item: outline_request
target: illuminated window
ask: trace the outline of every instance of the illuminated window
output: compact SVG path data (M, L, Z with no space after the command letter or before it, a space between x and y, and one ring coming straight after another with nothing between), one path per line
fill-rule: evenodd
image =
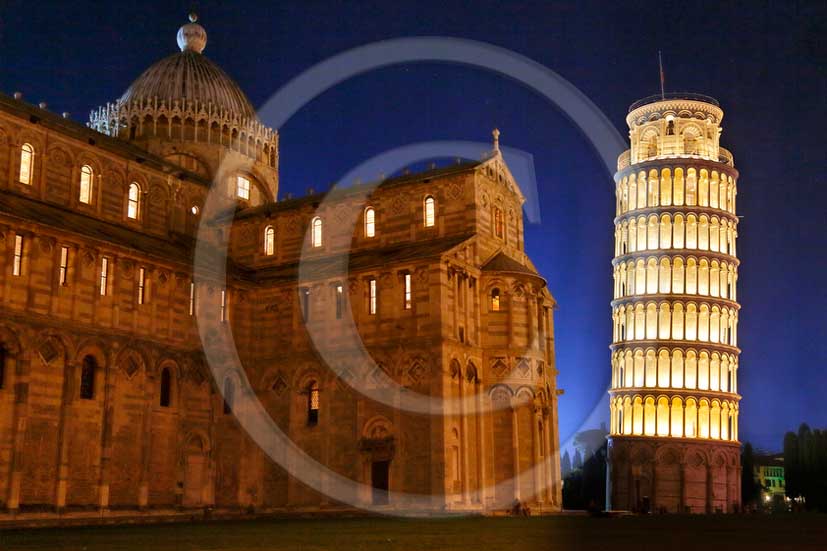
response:
M13 262L13 276L20 276L22 272L22 263L24 251L24 240L23 236L19 234L15 236L15 244Z
M108 271L108 267L109 261L107 257L103 257L101 261L100 284L100 296L106 296L107 292Z
M143 305L145 301L145 268L139 268L138 275L137 297L137 301L138 305Z
M140 192L141 194L140 186L134 182L130 184L128 191L127 217L134 220L138 220L140 215Z
M29 143L24 143L21 147L20 159L19 180L22 184L30 185L32 184L34 153L34 149Z
M160 397L160 407L170 407L171 403L171 385L172 387L171 374L169 368L164 368L161 374Z
M412 309L412 283L411 274L407 273L404 276L404 309Z
M275 228L272 226L267 226L264 233L264 251L265 255L270 256L274 255L275 251Z
M93 175L93 169L88 165L82 165L80 173L80 184L79 201L85 204L90 204L92 199Z
M301 288L300 291L300 297L302 318L305 322L309 321L310 309L310 288Z
M224 383L223 402L223 413L226 415L231 414L234 406L234 394L235 390L233 381L231 379L227 378Z
M320 401L319 388L316 382L312 382L308 387L307 398L307 426L314 426L318 424Z
M372 207L366 207L364 215L365 233L365 237L369 238L373 238L375 235L375 209Z
M369 290L368 313L371 315L375 315L377 310L377 296L376 279L369 279Z
M95 379L97 368L97 363L94 357L88 354L84 359L82 364L80 386L80 398L82 399L89 400L94 399L95 389Z
M343 314L344 303L344 299L343 286L340 284L335 287L336 299L336 319L341 319Z
M427 196L424 201L424 227L433 227L435 224L435 199L431 196Z
M236 194L238 198L246 200L250 200L250 180L244 176L238 175L236 182Z
M68 247L62 246L61 250L59 268L59 284L63 286L67 285L69 251Z
M491 292L491 311L500 311L501 301L501 297L499 288L494 288Z
M221 322L226 322L228 318L227 306L228 298L226 289L222 289L221 294L220 301L220 315L219 317Z
M196 309L196 290L195 283L191 281L190 285L189 300L189 315L195 315Z
M501 238L504 236L504 230L503 213L501 208L495 207L493 209L493 218L494 232L496 237Z
M311 242L312 246L316 248L322 246L322 237L323 223L321 218L317 216L313 218L312 222L311 237Z

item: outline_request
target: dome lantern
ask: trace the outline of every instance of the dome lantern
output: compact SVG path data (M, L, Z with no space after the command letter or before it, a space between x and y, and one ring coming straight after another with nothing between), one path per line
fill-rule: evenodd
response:
M201 25L197 24L197 15L194 13L189 13L189 19L190 23L184 25L178 30L177 37L177 43L182 52L192 51L199 54L203 52L207 42L207 35L205 30Z

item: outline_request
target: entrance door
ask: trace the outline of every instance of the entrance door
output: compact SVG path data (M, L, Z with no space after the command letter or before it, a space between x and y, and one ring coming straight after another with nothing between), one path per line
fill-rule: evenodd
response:
M205 463L205 458L201 455L189 455L186 459L186 469L185 473L183 502L184 506L191 507L203 505L203 494Z
M390 461L376 461L372 463L371 474L371 479L373 490L373 505L383 505L388 504L389 500L388 496L389 484L389 469Z

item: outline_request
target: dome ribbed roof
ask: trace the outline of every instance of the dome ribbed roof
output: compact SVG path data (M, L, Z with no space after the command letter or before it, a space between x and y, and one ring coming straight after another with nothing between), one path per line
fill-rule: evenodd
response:
M203 55L194 51L187 50L169 56L153 64L138 77L121 97L119 101L127 103L157 99L166 101L169 106L176 100L183 104L182 100L195 101L206 104L211 103L221 109L239 116L252 119L256 117L255 110L239 86L219 67Z
M121 97L119 102L126 103L153 101L157 98L158 102L165 101L169 107L173 106L176 99L182 107L185 101L195 101L203 105L211 104L220 110L243 118L256 119L256 112L246 96L237 84L217 65L202 54L207 40L205 29L196 23L197 18L191 14L189 24L183 25L177 35L178 44L182 51L169 56L153 64L138 77Z

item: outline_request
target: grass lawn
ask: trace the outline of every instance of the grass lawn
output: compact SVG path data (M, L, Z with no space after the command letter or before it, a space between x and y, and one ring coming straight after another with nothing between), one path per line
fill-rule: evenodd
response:
M370 518L331 520L267 520L143 526L48 529L32 529L0 532L0 551L144 551L312 551L321 550L346 551L471 550L475 551L526 550L567 550L648 551L718 549L727 550L827 550L827 516L802 515L798 516L712 517L694 516L599 518L564 516L532 518L480 518L421 520Z

